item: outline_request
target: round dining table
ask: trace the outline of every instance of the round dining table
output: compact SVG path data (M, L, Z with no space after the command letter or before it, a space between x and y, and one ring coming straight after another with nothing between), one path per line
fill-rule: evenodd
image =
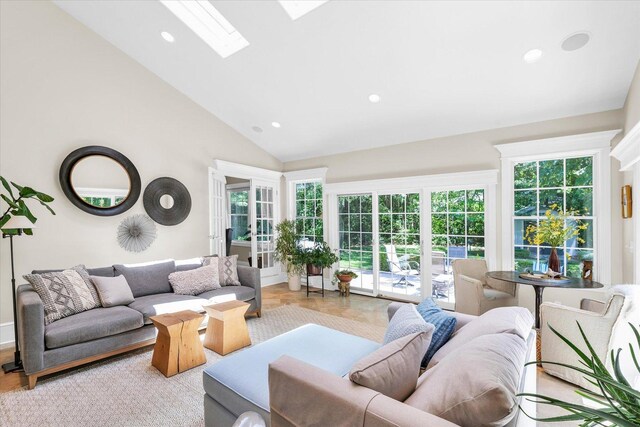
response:
M496 280L500 280L518 284L528 285L533 287L535 292L535 311L534 315L537 340L536 347L536 358L539 367L541 361L540 308L543 298L543 292L545 288L576 289L597 289L605 286L598 282L577 278L564 278L560 280L549 279L539 280L519 277L523 272L511 271L491 271L486 273L486 276Z

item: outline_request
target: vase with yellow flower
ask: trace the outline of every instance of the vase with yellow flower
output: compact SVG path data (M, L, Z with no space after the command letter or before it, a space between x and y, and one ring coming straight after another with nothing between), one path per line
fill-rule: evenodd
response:
M526 230L526 238L530 244L539 246L543 245L552 247L548 262L548 268L555 273L560 273L561 268L560 261L557 252L557 247L563 247L566 241L574 238L580 243L584 243L584 239L581 236L581 232L587 229L588 225L576 218L580 211L564 211L558 205L554 204L545 212L545 218L540 220L538 225L529 225Z

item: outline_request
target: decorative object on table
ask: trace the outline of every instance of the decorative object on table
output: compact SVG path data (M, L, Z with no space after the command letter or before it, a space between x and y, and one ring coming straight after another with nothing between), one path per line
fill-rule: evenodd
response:
M629 184L622 187L621 192L622 216L623 220L624 219L632 218L632 188Z
M572 218L579 214L579 210L575 210L564 212L558 205L554 204L545 212L545 219L540 220L539 225L528 225L526 231L526 238L530 244L539 246L544 245L551 245L551 251L548 262L548 268L555 272L561 271L562 266L557 254L557 248L563 246L567 240L575 237L578 242L584 243L584 239L580 236L580 232L586 230L588 225L579 220Z
M524 279L538 281L545 281L549 283L555 283L559 284L571 282L571 279L549 269L546 273L534 273L528 272L520 273L519 277Z
M123 220L118 227L117 232L117 239L120 246L124 249L130 252L141 252L147 249L157 237L157 231L155 223L147 216L143 214L137 214L128 217Z
M152 365L167 377L180 373L192 368L206 363L206 356L199 336L198 329L204 318L203 315L190 310L186 310L178 312L158 315L149 317L158 330L158 334L152 357Z
M245 319L245 315L251 304L242 301L234 300L231 301L203 306L209 318L204 342L204 346L212 350L221 355L225 355L244 347L251 345L251 341Z
M296 261L306 265L307 279L307 296L312 292L321 293L324 298L324 278L323 274L324 268L330 267L334 264L339 261L338 257L325 241L314 242L313 247L300 249L299 253L296 257ZM321 291L310 291L309 288L309 277L318 276L322 278Z
M549 325L549 329L576 353L580 365L548 361L544 361L545 364L560 365L577 372L582 377L597 386L595 390L575 390L584 402L590 401L587 405L583 405L565 401L553 397L532 393L521 393L517 395L527 398L533 398L536 403L558 407L568 411L567 415L550 418L536 418L523 411L527 417L537 421L550 422L582 421L581 426L611 425L618 426L640 426L640 391L632 387L633 380L627 379L620 368L621 348L611 351L611 364L613 372L609 372L604 362L594 349L582 327L577 323L585 346L579 346L588 350L582 351L577 345ZM634 324L629 323L636 341L628 346L629 356L635 361L640 350L640 333ZM635 369L640 375L640 367L636 362ZM536 362L529 362L526 366Z
M159 224L167 226L176 225L184 221L189 215L191 208L191 199L190 194L186 187L179 181L170 177L162 177L154 180L146 186L143 196L143 202L145 210L150 217Z
M350 294L350 283L353 279L359 277L356 273L350 270L340 270L335 272L335 276L339 281L338 285L339 289L341 295L348 297Z
M133 163L123 154L113 149L102 146L86 146L73 151L64 160L59 171L59 179L63 192L74 205L85 212L99 216L113 216L126 212L137 202L141 191L141 182L139 173Z
M292 220L284 220L275 226L277 235L275 242L275 260L284 264L288 275L288 283L290 291L299 291L301 287L300 282L300 276L304 271L304 266L299 260L298 246L299 236L296 232L296 222Z
M14 338L15 342L14 361L2 365L3 369L5 373L14 372L22 370L22 362L20 353L17 318L16 290L13 245L13 237L23 235L33 235L32 230L37 219L32 213L27 205L26 201L30 199L36 200L54 215L55 213L48 203L53 202L54 198L44 193L37 191L32 188L18 185L13 182L9 183L4 177L0 176L0 181L4 189L1 195L1 197L8 206L0 218L0 228L2 231L2 238L9 238L10 244L11 279L13 312ZM12 187L18 192L17 198Z
M593 276L593 261L591 260L583 260L582 263L582 278L586 280L592 280Z

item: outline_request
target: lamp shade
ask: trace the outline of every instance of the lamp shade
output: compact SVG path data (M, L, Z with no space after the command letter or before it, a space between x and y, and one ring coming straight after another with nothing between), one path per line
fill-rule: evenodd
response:
M21 215L16 216L12 216L7 223L2 226L2 230L14 230L33 229L37 227L26 217Z

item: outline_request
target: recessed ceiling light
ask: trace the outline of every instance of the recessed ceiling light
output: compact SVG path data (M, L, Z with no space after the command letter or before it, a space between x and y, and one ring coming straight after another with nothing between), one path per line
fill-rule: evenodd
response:
M376 103L380 102L381 98L378 94L370 94L368 98L371 103Z
M579 32L571 35L564 39L561 45L562 49L566 51L572 51L577 50L583 47L590 41L590 37L589 33L585 32Z
M170 43L173 43L175 40L174 36L170 33L166 31L162 31L161 34L162 38L166 41Z
M249 45L249 43L213 5L207 0L160 0L161 3L223 58L225 58Z
M281 126L282 125L278 122L275 122L275 121L270 124L275 128L280 128Z
M543 54L542 50L538 49L531 49L524 54L523 59L524 61L528 63L532 63L537 62L541 58Z
M253 125L252 130L257 133L262 133L263 131L264 130L260 127L258 126L254 126Z

